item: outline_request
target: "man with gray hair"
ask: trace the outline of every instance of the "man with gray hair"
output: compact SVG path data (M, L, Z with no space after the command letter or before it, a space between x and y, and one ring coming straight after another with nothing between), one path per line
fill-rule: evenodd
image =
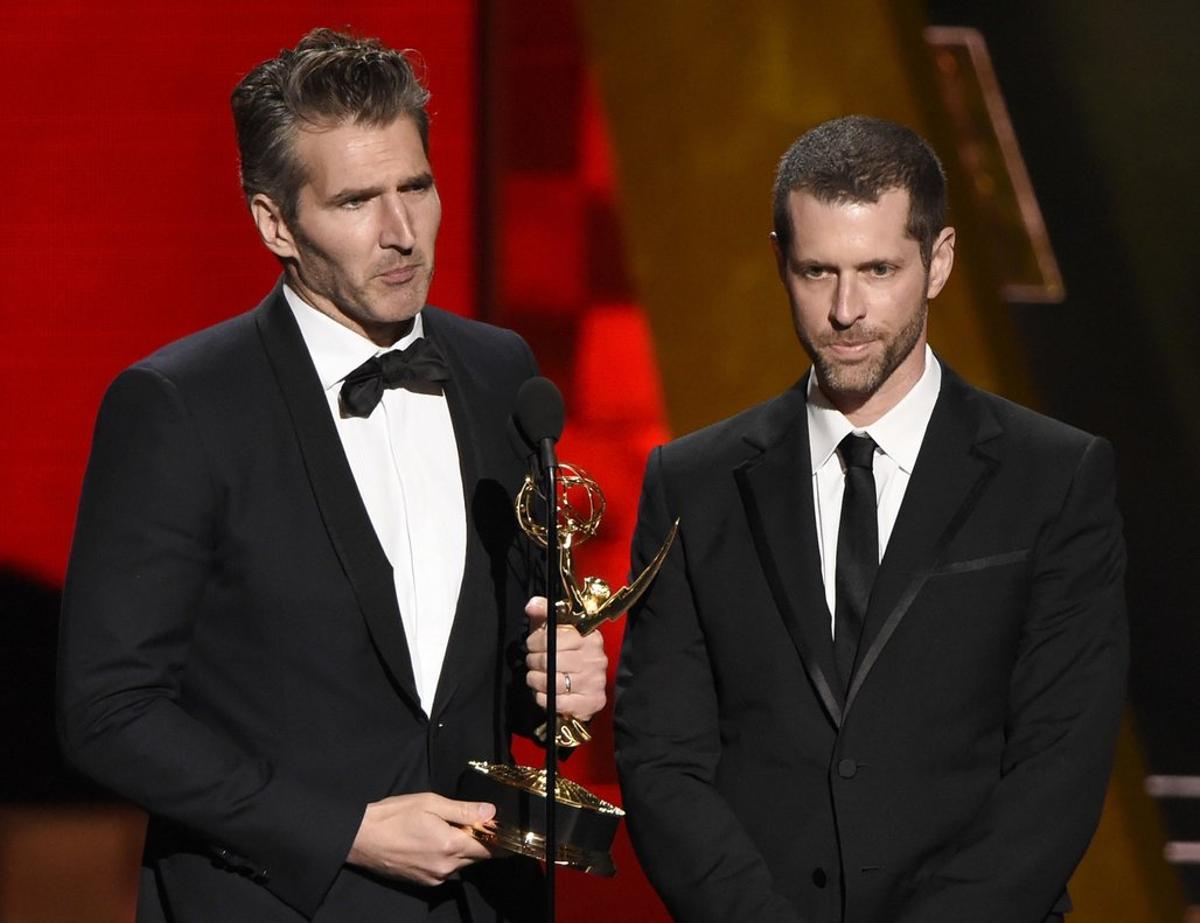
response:
M632 841L652 882L677 920L881 923L1037 923L1060 919L1070 906L1065 887L1098 822L1122 704L1128 650L1122 582L1125 558L1109 443L969 386L940 361L926 344L928 305L950 277L957 234L945 222L945 181L935 153L913 131L891 122L853 115L822 124L798 139L781 161L775 186L773 246L797 335L813 366L780 397L655 450L648 463L633 554L636 573L677 516L680 536L650 591L629 617L618 671L615 714L617 759Z
M506 429L517 388L536 371L530 350L517 335L426 306L442 209L428 156L427 94L403 54L369 40L319 29L242 79L232 96L246 200L264 245L283 265L281 282L256 309L166 347L118 376L103 400L83 492L64 599L59 672L59 728L66 756L85 772L150 812L138 902L139 921L228 921L520 920L540 918L544 904L538 865L527 859L496 859L470 832L493 818L494 806L453 799L468 760L507 762L511 733L536 728L548 680L556 682L560 711L586 720L604 705L605 660L601 638L562 631L556 677L544 673L545 630L543 600L523 608L529 566L511 505L526 468Z

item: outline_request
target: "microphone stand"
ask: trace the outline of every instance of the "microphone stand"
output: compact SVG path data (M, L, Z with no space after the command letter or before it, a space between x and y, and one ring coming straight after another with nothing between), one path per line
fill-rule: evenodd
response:
M557 846L556 811L557 749L556 741L557 719L557 603L561 581L559 573L559 552L557 534L557 464L552 440L544 439L542 447L542 466L544 474L546 504L545 519L547 557L546 561L547 641L547 732L545 770L546 774L546 878L547 922L555 922L555 882Z

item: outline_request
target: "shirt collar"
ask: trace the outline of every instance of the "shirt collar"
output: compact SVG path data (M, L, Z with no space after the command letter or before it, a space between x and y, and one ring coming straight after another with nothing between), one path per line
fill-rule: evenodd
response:
M810 373L807 385L807 409L811 466L814 473L827 463L844 437L852 432L867 433L876 443L882 452L892 458L902 470L911 475L940 390L942 376L941 368L930 347L926 345L925 368L921 378L897 404L875 422L864 428L857 428L832 405L817 385L815 372Z
M285 283L283 287L284 296L296 320L317 372L323 390L328 391L340 384L350 372L373 356L395 349L404 349L423 335L423 321L421 313L416 314L412 330L389 348L380 347L307 303Z

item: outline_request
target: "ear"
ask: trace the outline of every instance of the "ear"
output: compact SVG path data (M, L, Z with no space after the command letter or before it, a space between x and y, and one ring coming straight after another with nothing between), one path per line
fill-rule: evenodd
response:
M781 282L786 282L786 278L787 256L779 239L776 232L772 231L769 236L776 263L777 272Z
M294 238L282 214L282 210L276 202L264 193L257 193L251 198L250 207L252 216L264 245L274 254L281 259L293 258L297 255Z
M932 299L939 294L949 277L953 266L954 259L955 229L951 227L944 227L940 233L933 246L928 277L927 298Z

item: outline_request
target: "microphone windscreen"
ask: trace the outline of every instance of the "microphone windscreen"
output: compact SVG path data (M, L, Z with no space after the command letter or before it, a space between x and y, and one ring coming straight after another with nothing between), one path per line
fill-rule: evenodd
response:
M556 385L546 377L534 377L525 381L518 390L513 415L518 431L531 448L537 448L545 438L557 443L564 425L564 405L562 396Z

